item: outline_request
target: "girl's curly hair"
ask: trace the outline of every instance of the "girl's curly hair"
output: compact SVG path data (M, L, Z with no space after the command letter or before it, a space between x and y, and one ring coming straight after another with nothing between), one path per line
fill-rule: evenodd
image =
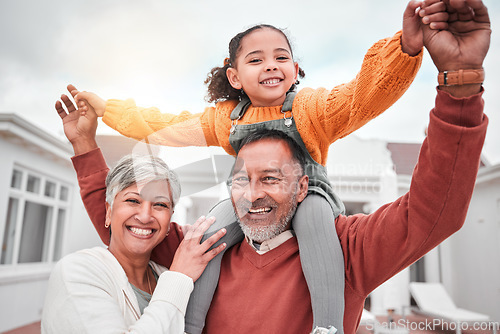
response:
M208 74L204 83L208 85L208 92L206 98L207 102L219 102L229 100L240 100L245 94L243 90L234 89L230 84L226 74L227 69L235 64L239 52L241 47L241 43L244 37L256 30L265 28L272 29L281 33L285 38L291 51L292 49L289 40L284 31L271 25L265 24L259 24L261 25L256 25L238 34L232 38L229 44L229 58L224 61L224 67L214 67ZM302 78L305 76L305 72L299 67L299 77ZM291 91L300 82L298 81L290 87Z

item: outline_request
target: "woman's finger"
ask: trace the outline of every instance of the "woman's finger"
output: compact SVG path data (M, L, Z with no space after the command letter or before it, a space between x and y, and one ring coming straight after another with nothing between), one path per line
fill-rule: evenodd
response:
M216 256L222 252L226 247L227 245L226 243L222 243L222 244L208 251L203 255L203 259L208 263L210 261Z
M196 240L197 243L199 243L204 234L207 230L215 221L215 217L208 217L203 220L199 225L195 226L194 227L193 231L192 238Z
M200 233L203 235L210 227L216 220L216 218L212 216L207 218L196 228L196 232Z
M188 231L185 235L184 239L188 239L187 240L194 238L193 236L194 232L206 219L206 217L204 216L200 216L195 222L195 223L191 225Z
M224 228L222 228L219 230L207 239L202 243L201 244L201 251L204 253L208 250L226 234L226 229Z

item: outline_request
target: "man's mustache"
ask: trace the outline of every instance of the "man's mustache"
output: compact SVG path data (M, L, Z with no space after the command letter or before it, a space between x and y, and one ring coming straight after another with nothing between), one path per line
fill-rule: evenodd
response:
M268 196L265 197L257 200L253 202L249 201L248 200L243 198L239 199L236 203L236 209L237 207L239 213L244 214L248 213L250 209L253 209L267 207L273 208L273 209L278 207L278 203Z

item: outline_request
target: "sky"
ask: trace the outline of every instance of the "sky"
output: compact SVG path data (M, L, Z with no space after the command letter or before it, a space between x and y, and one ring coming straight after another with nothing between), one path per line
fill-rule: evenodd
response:
M286 29L291 39L295 57L306 74L299 87L330 88L353 79L360 68L364 54L373 43L380 39L391 36L401 28L406 0L387 0L383 2L367 0L348 1L290 0L285 2L264 0L245 1L184 1L80 0L76 1L60 0L0 0L0 113L15 113L57 137L64 139L61 122L54 109L55 102L65 90L67 84L72 83L80 89L94 92L104 98L134 98L137 104L144 107L157 106L163 111L177 114L184 110L196 113L208 105L205 101L206 87L203 82L212 66L221 66L226 55L229 40L236 34L254 24L267 23ZM437 71L426 52L422 66L413 84L401 99L382 115L354 133L363 139L377 139L396 142L422 142L429 113L434 103ZM485 112L491 120L483 153L490 163L500 163L500 34L495 33L500 17L500 3L496 0L483 0L489 9L493 32L490 50L484 64L486 72L484 99L486 103ZM100 134L118 133L101 123L98 130Z

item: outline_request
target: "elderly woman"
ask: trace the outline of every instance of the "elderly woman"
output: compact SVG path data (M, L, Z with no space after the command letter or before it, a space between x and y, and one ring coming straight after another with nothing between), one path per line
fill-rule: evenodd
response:
M106 180L106 226L110 231L110 243L108 248L100 247L79 251L65 257L57 263L50 278L42 320L42 333L184 333L184 313L195 281L201 274L209 261L224 248L224 244L208 252L207 251L226 231L221 230L200 245L201 236L214 221L200 217L188 230L174 257L170 270L151 261L151 251L169 234L171 214L180 194L180 185L176 176L161 159L150 156L125 156L109 173Z

